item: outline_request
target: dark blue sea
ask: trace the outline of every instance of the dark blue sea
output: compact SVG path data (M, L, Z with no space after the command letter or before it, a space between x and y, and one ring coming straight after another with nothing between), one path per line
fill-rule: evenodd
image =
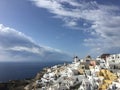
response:
M63 62L51 62L47 63L43 62L44 63L38 62L0 62L0 82L6 82L10 80L18 80L28 78L34 78L37 73L37 72L41 71L44 67L48 67L58 64L63 64Z

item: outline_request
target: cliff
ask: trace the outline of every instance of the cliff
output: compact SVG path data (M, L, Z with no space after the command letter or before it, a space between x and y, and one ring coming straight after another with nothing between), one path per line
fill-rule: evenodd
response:
M38 72L36 76L35 77L35 78L26 79L22 80L12 80L5 83L0 83L0 90L24 90L24 88L27 84L28 90L32 90L32 88L36 87L34 86L34 82L42 77L45 72L46 72L44 68L42 71Z

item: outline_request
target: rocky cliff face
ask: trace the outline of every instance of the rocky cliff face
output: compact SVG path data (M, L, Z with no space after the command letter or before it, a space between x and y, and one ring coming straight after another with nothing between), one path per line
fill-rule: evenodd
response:
M35 86L36 88L35 81L40 79L46 71L47 70L42 70L41 72L37 73L38 74L34 77L36 78L31 79L17 80L13 80L9 81L6 83L0 83L0 90L25 90L25 87L28 88L26 90L32 90Z
M30 84L28 83L32 80L13 80L11 81L10 81L6 83L0 83L0 90L24 90L24 86L28 84Z
M30 90L34 89L38 87L39 87L41 86L37 86L35 81L38 80L40 80L42 76L43 76L46 71L46 68L44 68L41 72L37 73L36 77L28 84L24 87L24 90Z

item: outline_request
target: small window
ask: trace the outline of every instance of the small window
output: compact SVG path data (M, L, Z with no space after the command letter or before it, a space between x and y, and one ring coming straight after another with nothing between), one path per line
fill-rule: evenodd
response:
M112 62L115 62L115 60L112 60Z
M84 66L82 66L82 69L84 69Z

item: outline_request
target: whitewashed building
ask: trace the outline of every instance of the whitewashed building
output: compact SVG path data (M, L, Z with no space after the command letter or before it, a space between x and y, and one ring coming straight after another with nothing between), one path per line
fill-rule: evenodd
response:
M92 87L91 83L86 79L83 79L81 84L79 88L77 89L80 90L93 90Z
M120 63L120 54L113 54L111 55L106 58L109 62L114 63Z
M96 72L99 72L100 68L101 67L97 65L93 68L90 68L90 71L93 76Z
M77 70L70 68L65 69L67 70L66 74L70 77L76 75L80 74L79 73L78 70Z
M75 63L79 62L80 58L79 60L78 56L76 56L73 58L73 62L71 63Z

